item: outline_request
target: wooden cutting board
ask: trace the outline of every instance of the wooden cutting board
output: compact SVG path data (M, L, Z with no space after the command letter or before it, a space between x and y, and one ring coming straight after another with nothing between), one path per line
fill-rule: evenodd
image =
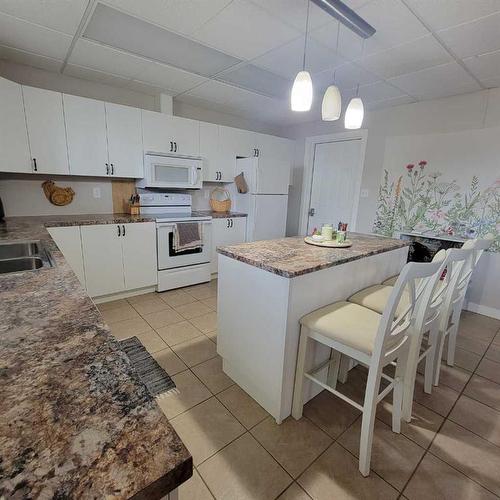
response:
M112 189L113 211L115 213L129 213L129 200L131 195L135 193L135 180L112 180Z

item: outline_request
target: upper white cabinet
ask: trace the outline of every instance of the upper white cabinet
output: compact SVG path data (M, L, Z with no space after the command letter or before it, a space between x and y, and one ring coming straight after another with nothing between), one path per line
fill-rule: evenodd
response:
M144 110L142 112L144 152L167 153L171 153L190 156L198 156L200 153L200 123L197 121L156 112Z
M81 226L81 235L86 282L87 292L93 297L106 295L155 285L157 280L156 234L154 222L146 223L112 224Z
M143 177L143 158L141 116L140 109L69 95L63 95L68 144L68 151L71 173L77 175L126 177L139 178Z
M31 173L32 169L31 164L22 94L21 85L0 77L0 171L7 172L20 172Z
M255 136L256 141L255 142L257 151L256 153L259 158L274 159L286 162L291 163L293 159L294 146L294 142L288 139L265 134L256 133Z
M105 102L64 94L63 99L66 123L69 160L71 174L78 175L101 176L110 174L107 146L106 131Z
M33 171L38 173L69 174L68 156L63 107L62 94L60 93L31 87L23 86L24 103Z
M220 136L220 131L223 127L210 123L200 122L200 155L204 161L204 181L219 182L232 182L235 176L233 158L235 158L234 151L224 150Z
M229 153L236 158L237 157L248 157L255 156L255 133L250 131L234 128L232 127L220 126L219 129L220 144L222 153L225 154Z
M107 135L108 151L109 161L111 174L118 177L124 177L143 178L143 150L142 137L141 114L140 109L111 103L105 103Z

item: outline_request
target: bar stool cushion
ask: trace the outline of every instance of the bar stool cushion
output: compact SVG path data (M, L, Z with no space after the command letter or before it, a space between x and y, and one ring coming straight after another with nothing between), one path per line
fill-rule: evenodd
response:
M382 282L383 285L394 286L399 276L400 275L396 275Z
M365 307L352 303L344 301L340 301L324 307L306 315L300 320L301 324L313 331L321 334L334 340L370 355L372 353L375 339L381 317L381 315Z
M348 301L370 309L380 314L382 314L385 308L390 295L393 290L393 286L383 285L374 285L359 291L347 299ZM409 304L407 293L403 292L403 294L396 310L395 316L398 317L403 313L404 313Z

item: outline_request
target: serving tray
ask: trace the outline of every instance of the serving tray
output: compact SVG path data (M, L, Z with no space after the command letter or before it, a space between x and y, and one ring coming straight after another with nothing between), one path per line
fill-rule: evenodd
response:
M347 248L351 246L352 246L352 241L347 239L343 243L339 243L334 240L321 241L317 241L315 240L311 237L309 236L305 236L304 241L308 244L309 244L321 247L334 248Z

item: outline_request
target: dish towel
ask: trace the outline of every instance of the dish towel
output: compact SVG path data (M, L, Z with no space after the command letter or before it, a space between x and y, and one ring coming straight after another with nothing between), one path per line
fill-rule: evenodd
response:
M202 235L202 225L199 223L177 223L174 228L173 245L174 250L177 252L199 248L203 246Z

